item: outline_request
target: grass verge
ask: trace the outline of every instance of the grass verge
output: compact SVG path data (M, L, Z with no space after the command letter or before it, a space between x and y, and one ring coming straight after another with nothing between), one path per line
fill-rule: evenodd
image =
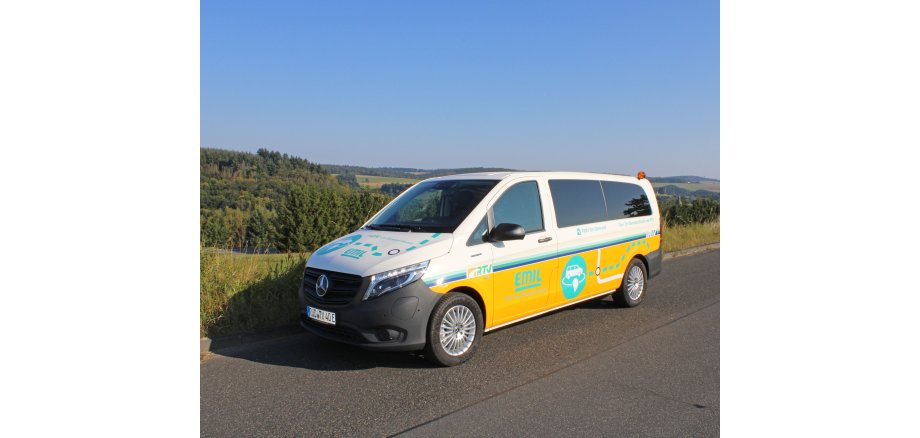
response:
M202 249L200 256L200 335L211 337L240 333L295 324L299 315L298 288L302 278L305 261L310 254L283 254L263 255L235 254Z
M720 241L720 221L705 223L674 226L669 226L665 224L663 231L663 245L665 253L707 244L718 242Z

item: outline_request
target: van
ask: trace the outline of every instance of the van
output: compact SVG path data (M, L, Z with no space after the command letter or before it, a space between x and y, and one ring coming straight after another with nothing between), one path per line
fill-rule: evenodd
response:
M463 363L475 353L485 333L568 306L612 294L614 301L627 308L639 305L645 297L649 279L660 273L662 260L660 215L654 190L641 171L638 177L572 172L503 172L454 175L423 180L399 195L359 229L320 248L308 259L299 295L302 304L301 325L315 335L372 350L401 351L423 351L425 358L449 367Z

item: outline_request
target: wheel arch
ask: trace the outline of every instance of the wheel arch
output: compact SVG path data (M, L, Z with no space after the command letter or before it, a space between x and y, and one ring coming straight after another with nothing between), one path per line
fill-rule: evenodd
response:
M450 290L449 292L455 292L464 294L470 296L479 305L482 315L484 324L487 324L488 311L483 298L480 293L471 287L467 286L461 286Z
M649 275L649 264L647 259L642 253L638 253L633 256L633 259L639 259L643 264L645 269L646 277L650 276Z

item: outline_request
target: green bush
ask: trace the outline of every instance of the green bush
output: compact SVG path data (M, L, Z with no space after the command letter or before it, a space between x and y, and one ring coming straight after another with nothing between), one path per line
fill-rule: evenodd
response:
M703 198L697 198L690 202L668 201L660 205L662 220L666 223L672 226L718 222L720 215L719 208L719 202L711 199Z
M353 191L341 192L333 189L302 186L293 189L287 194L277 209L277 219L275 224L276 234L274 241L277 248L283 251L300 252L313 250L333 240L358 228L385 205L390 200L384 194L367 191Z

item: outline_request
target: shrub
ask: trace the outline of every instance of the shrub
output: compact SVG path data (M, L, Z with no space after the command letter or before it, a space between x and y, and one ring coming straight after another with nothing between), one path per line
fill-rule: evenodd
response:
M689 202L668 201L660 205L661 214L663 221L672 226L716 222L719 220L719 202L711 199L699 198Z

